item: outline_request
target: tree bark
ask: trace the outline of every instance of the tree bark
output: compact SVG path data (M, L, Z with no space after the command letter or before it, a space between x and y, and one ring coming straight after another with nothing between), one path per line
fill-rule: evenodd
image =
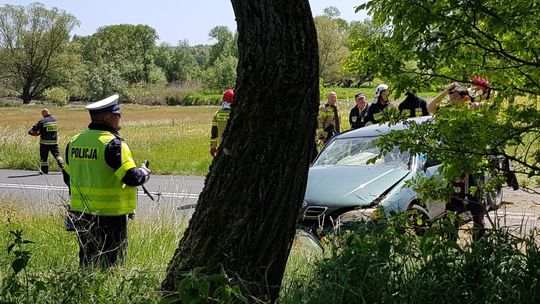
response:
M315 29L308 0L267 0L251 1L231 0L238 25L238 39L239 59L234 103L229 124L225 131L224 139L212 164L195 211L187 229L168 267L166 277L162 284L164 291L176 291L183 272L189 271L196 267L204 267L204 274L220 273L223 268L228 275L241 280L241 287L245 296L265 302L276 302L294 235L297 216L303 199L315 133L319 102L318 65L318 49Z

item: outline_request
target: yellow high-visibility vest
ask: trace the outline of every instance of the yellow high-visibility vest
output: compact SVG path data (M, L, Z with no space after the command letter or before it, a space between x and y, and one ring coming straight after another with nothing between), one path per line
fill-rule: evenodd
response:
M70 176L71 204L71 210L98 215L120 215L133 213L135 209L137 200L137 187L125 185L122 180L128 170L136 166L129 148L124 141L121 146L121 166L116 171L105 162L105 149L108 143L116 137L110 131L93 130L89 129L71 139L68 152L69 164L66 164L65 169Z

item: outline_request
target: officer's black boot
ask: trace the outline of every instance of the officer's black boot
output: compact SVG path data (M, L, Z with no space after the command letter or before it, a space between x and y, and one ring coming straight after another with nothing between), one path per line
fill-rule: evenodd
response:
M48 174L49 168L48 166L41 166L41 173L44 174Z

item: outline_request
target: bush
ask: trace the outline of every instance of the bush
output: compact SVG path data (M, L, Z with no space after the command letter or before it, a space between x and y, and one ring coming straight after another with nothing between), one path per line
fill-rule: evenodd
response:
M70 95L70 93L66 89L59 87L54 87L45 90L42 95L43 95L43 99L44 99L53 103L60 106L65 106L68 102Z
M299 303L500 303L540 303L540 298L540 251L535 242L535 233L525 237L515 236L504 230L490 230L482 240L476 242L456 241L445 237L454 227L449 221L433 227L420 237L411 233L410 225L403 214L398 221L361 224L355 231L332 239L333 243L327 256L316 263L315 273L289 292L282 295L284 302L289 298L302 299Z

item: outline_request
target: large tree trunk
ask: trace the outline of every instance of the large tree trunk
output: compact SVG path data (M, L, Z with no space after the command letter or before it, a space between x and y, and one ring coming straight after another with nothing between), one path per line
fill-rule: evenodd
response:
M22 101L23 99L23 104L29 104L31 101L32 97L30 92L31 86L30 84L26 84L23 86L23 90L21 96Z
M314 138L319 100L318 67L318 51L315 29L308 0L267 0L253 1L231 0L238 23L239 64L234 107L224 140L207 176L198 204L187 230L169 265L162 288L167 291L176 291L181 278L181 273L197 267L204 267L204 272L208 274L220 272L222 268L233 277L242 279L242 287L245 295L267 302L274 302L277 298L288 256L294 236L296 219L303 199Z

